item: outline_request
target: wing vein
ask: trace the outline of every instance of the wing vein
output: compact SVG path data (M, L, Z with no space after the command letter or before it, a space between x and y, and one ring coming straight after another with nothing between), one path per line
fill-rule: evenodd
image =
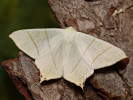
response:
M37 51L38 55L39 56L40 56L39 51L37 45L34 40L30 33L28 32L27 32L33 43Z
M84 55L92 44L95 40L95 38L90 42L92 43L88 44L87 48L86 48L81 57L78 61L76 65L74 67L71 73L73 72L80 62Z
M57 69L56 66L55 60L51 50L51 46L50 45L49 40L46 29L45 32L45 33L47 40L50 52L51 52L52 59L55 67L55 69Z
M91 66L95 61L96 59L107 51L111 48L113 48L111 47L113 46L109 47L102 52L94 58L92 62L91 61Z

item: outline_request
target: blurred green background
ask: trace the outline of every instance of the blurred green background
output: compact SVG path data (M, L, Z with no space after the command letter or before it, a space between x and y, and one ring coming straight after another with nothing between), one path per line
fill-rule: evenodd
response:
M0 63L1 63L6 60L11 59L18 57L18 54L19 50L8 36L14 31L22 29L39 28L50 28L55 27L53 28L59 27L55 19L54 18L50 8L47 2L47 0L0 0ZM7 73L1 64L0 65L0 100L25 100L25 99L17 90L13 84Z

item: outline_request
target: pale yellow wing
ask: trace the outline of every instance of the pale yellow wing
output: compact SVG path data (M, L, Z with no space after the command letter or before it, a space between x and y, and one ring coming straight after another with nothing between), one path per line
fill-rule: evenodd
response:
M41 78L40 78L42 83L43 81L47 80L61 78L63 75L63 70L64 54L64 49L63 38L62 41L60 41L56 47L51 50L50 51L50 52L46 54L41 57L36 59L35 62L36 65L40 72Z
M9 36L16 44L18 48L31 57L35 59L36 58L38 58L44 55L49 52L49 48L48 41L51 47L51 51L61 40L61 38L60 38L62 34L61 34L63 31L63 29L58 29L52 28L54 29L50 28L52 29L33 29L21 30L14 32Z
M81 53L80 52L78 46L78 45L75 40L76 38L76 36L71 45L71 48L69 52L67 58L66 56L66 60L64 66L64 77L63 75L64 79L65 79L77 85L77 86L81 86L79 87L83 88L85 80L92 75L94 71L93 68L89 67L91 66L87 64L89 63L83 58L83 54Z
M125 58L127 58L127 55L119 48L111 44L99 39L93 37L89 35L84 34L80 32L77 32L77 41L78 47L80 51L80 53L82 53L86 50L86 51L83 57L90 66L91 68L96 69L107 67L112 65ZM85 49L87 48L87 50Z

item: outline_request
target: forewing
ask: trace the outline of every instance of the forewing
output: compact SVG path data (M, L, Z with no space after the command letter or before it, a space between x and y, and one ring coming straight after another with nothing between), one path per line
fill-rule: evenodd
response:
M51 46L51 51L61 40L62 39L58 37L62 37L59 35L63 35L61 34L63 31L63 29L29 29L27 30L21 30L14 32L9 36L16 44L18 48L31 57L35 59L36 58L38 58L44 55L49 52L49 43Z
M83 54L81 54L78 48L78 45L74 39L71 46L71 48L67 57L66 56L66 60L64 66L64 78L69 81L81 87L82 88L83 88L85 80L92 75L94 71L88 64L84 59L83 56Z
M127 58L126 54L120 49L117 47L104 41L93 37L89 35L84 34L80 32L77 32L78 35L77 36L78 47L81 53L82 53L86 50L86 51L83 57L84 57L84 58L92 68L97 69L110 66L125 58ZM87 48L87 50L85 49Z

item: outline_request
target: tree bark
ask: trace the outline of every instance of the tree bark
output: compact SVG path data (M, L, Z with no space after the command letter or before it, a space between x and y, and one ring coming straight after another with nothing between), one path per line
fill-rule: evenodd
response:
M15 85L21 94L24 95L27 100L63 100L119 100L132 100L133 98L133 41L133 1L131 0L48 0L51 8L60 26L64 28L71 26L77 30L91 35L115 45L125 51L126 54L130 56L130 61L126 68L122 66L126 65L122 62L116 64L110 67L101 69L95 71L94 75L87 79L85 84L84 91L80 88L73 84L63 79L60 79L48 81L41 84L39 82L39 70L35 67L34 60L29 57L21 52L19 54L19 58L14 59L3 62L4 67L13 81Z

